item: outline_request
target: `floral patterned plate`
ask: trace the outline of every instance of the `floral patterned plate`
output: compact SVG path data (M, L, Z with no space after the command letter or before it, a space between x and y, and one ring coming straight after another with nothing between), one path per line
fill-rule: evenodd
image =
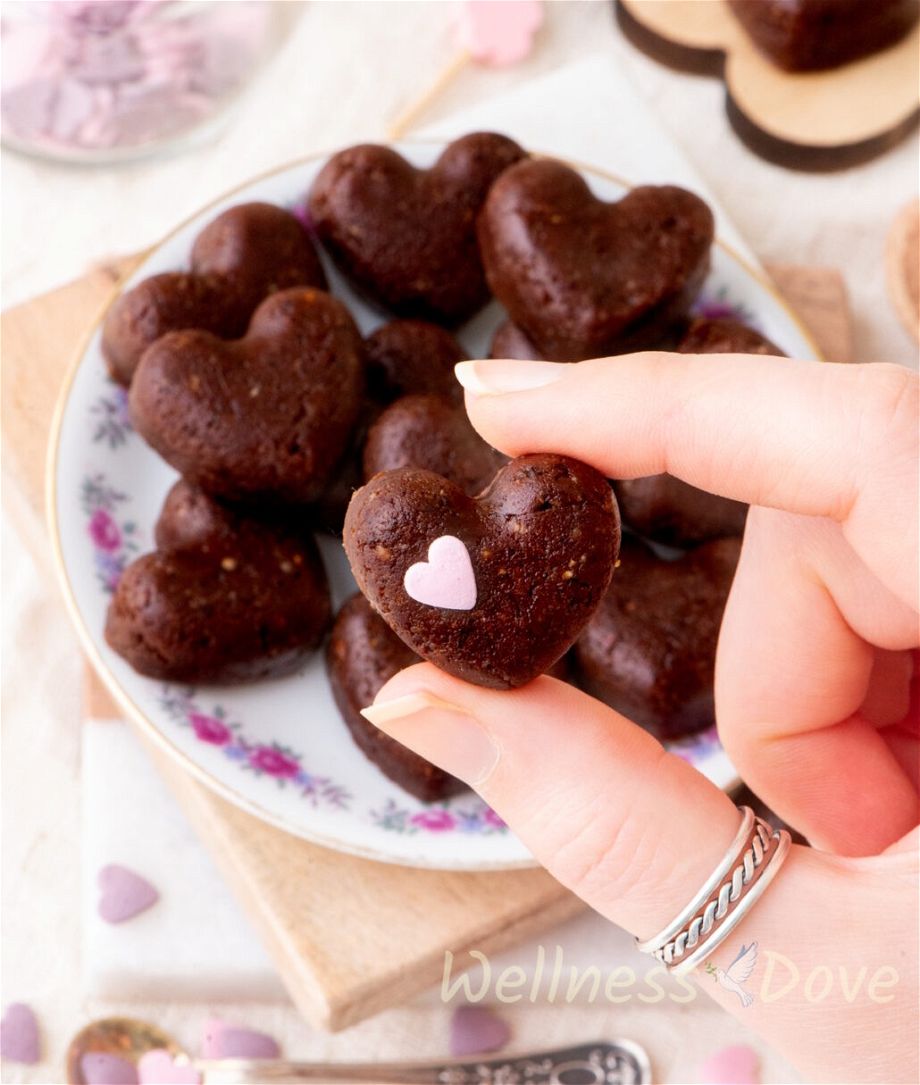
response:
M196 777L253 814L292 833L337 849L399 864L469 870L501 869L532 864L528 851L492 810L470 792L429 807L388 781L354 746L333 702L319 653L291 677L238 687L190 688L143 679L107 647L102 636L108 600L125 565L152 545L153 524L175 473L132 431L124 392L107 378L97 326L71 372L58 408L49 466L49 510L62 581L72 614L90 657L128 715ZM800 326L760 276L726 248L718 245L699 310L707 314L739 314L792 354L810 358L816 353ZM151 274L185 266L194 236L218 213L236 202L261 199L298 209L324 160L316 158L279 169L240 188L186 222L149 254L127 285ZM712 729L675 748L721 787L733 787L737 778ZM355 588L340 545L331 538L320 539L337 605ZM502 314L494 303L459 332L473 356L482 356ZM327 267L333 291L345 300L365 334L385 318L366 305L331 267ZM601 198L616 199L626 190L623 182L589 170L589 181ZM437 144L409 143L398 148L417 165L429 165L441 150Z

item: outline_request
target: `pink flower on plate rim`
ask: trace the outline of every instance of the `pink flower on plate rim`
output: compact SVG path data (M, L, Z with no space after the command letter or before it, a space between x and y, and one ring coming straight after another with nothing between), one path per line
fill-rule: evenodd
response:
M508 827L501 817L490 807L486 807L483 813L483 822L488 825L500 829Z
M433 832L449 831L456 826L456 819L449 811L442 809L419 811L410 818L410 823Z
M269 775L279 778L288 779L297 776L300 771L300 765L298 760L272 747L266 746L258 746L249 752L249 762L252 767Z
M190 723L193 728L198 739L204 742L218 746L223 746L230 742L233 736L230 728L220 720L215 717L196 712L191 712L188 717Z
M121 532L113 518L105 509L98 508L93 513L89 522L88 528L91 539L97 548L108 552L114 552L120 547L122 540Z

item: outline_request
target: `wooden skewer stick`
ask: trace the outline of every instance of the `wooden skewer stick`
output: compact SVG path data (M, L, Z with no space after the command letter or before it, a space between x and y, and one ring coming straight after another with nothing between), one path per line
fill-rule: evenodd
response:
M892 225L887 242L887 277L889 293L900 320L911 335L920 341L920 201L915 200L901 211Z
M468 50L460 50L442 70L428 88L413 102L404 109L389 126L387 130L387 138L394 141L403 137L416 123L418 119L443 92L446 88L465 68L473 60Z

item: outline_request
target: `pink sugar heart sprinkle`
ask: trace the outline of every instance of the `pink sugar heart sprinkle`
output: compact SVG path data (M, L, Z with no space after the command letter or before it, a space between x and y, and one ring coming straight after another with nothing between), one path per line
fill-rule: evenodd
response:
M138 1074L135 1066L119 1056L103 1052L86 1052L80 1060L80 1068L85 1085L138 1085Z
M460 44L477 62L494 66L509 66L524 60L531 50L534 36L543 23L543 8L539 0L467 0L460 8L457 31Z
M193 1065L180 1057L174 1059L167 1049L154 1049L145 1053L138 1062L138 1080L141 1085L201 1085L201 1077Z
M455 1010L450 1023L450 1036L449 1045L450 1053L454 1058L500 1051L511 1039L511 1029L507 1023L486 1007L474 1006L460 1006Z
M709 1057L702 1065L700 1080L708 1085L759 1085L758 1058L757 1053L748 1045L733 1045L719 1050Z
M212 1018L206 1022L203 1030L200 1051L202 1057L215 1059L234 1058L257 1059L270 1059L280 1057L280 1048L275 1039L264 1033L243 1027L233 1025L219 1018Z
M24 1003L12 1003L7 1008L0 1022L0 1056L5 1059L23 1064L32 1065L40 1062L40 1044L37 1018L31 1007Z
M153 885L139 874L123 866L116 864L110 864L100 869L97 880L101 894L98 905L98 913L105 922L116 924L129 920L154 905L159 899L159 893Z

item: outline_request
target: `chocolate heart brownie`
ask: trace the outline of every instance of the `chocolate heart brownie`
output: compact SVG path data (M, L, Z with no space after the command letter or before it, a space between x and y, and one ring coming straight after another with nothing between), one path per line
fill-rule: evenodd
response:
M677 343L676 350L682 353L736 353L760 355L786 356L771 340L739 321L732 319L698 317L689 322Z
M405 467L418 467L437 473L460 486L470 495L478 495L508 458L490 447L473 428L463 407L437 395L411 395L402 397L385 409L369 430L363 452L364 479L368 480L378 473Z
M391 148L374 145L356 145L333 156L323 168L310 191L309 204L317 235L344 272L375 300L400 315L457 324L481 308L489 297L476 240L475 221L492 183L509 166L525 157L525 152L509 138L489 133L473 133L451 143L430 170L416 169Z
M713 705L714 660L720 624L740 550L740 540L726 539L711 542L676 561L664 561L638 540L626 536L623 540L617 572L602 602L575 645L575 658L582 688L662 739L672 739L701 729L714 722Z
M157 550L139 558L125 569L109 606L105 631L106 641L141 674L164 680L187 682L238 682L289 673L299 665L306 653L318 648L332 615L325 571L311 534L278 521L263 521L227 509L180 480L169 493L156 528Z
M129 403L134 426L155 450L188 480L215 497L254 503L307 502L320 497L345 449L360 411L363 388L362 340L345 306L324 291L293 289L272 295L257 308L245 338L227 342L201 330L170 332L146 350L130 390Z
M317 254L301 223L287 211L267 203L248 203L228 209L202 230L193 245L190 272L169 272L151 276L120 296L111 307L103 325L102 350L113 379L128 386L145 349L158 338L171 331L199 327L225 339L242 335L255 308L270 293L296 286L326 287L326 280Z
M373 725L360 714L361 709L371 704L382 686L398 672L419 661L419 657L398 638L362 595L356 594L346 601L336 618L326 652L327 669L335 701L356 744L387 777L424 802L440 801L464 789L463 783L430 763Z
M472 499L455 483L429 471L407 468L377 475L353 496L345 521L344 544L357 584L387 623L418 655L462 679L493 688L519 687L550 668L578 636L609 584L619 545L619 519L611 488L600 474L583 463L555 454L521 456L501 469L483 494Z
M888 47L903 38L917 21L920 10L915 0L780 0L729 0L729 6L755 44L772 62L789 71L808 71L836 67Z
M510 316L548 360L578 360L653 346L663 337L669 326L688 311L707 274L715 224L707 204L691 193L673 186L635 188L615 204L597 200L579 173L558 162L542 159L521 162L504 172L491 188L478 222L480 247L489 285Z
M709 493L667 474L614 482L623 520L636 532L663 544L680 547L690 547L709 540L743 534L748 505L731 499ZM760 333L735 320L698 318L690 322L677 346L678 351L684 353L741 353L782 356L783 352Z
M454 366L470 356L450 333L437 325L417 320L394 320L376 329L365 341L369 395L378 403L387 404L406 394L438 394L462 401L462 390L454 375Z

